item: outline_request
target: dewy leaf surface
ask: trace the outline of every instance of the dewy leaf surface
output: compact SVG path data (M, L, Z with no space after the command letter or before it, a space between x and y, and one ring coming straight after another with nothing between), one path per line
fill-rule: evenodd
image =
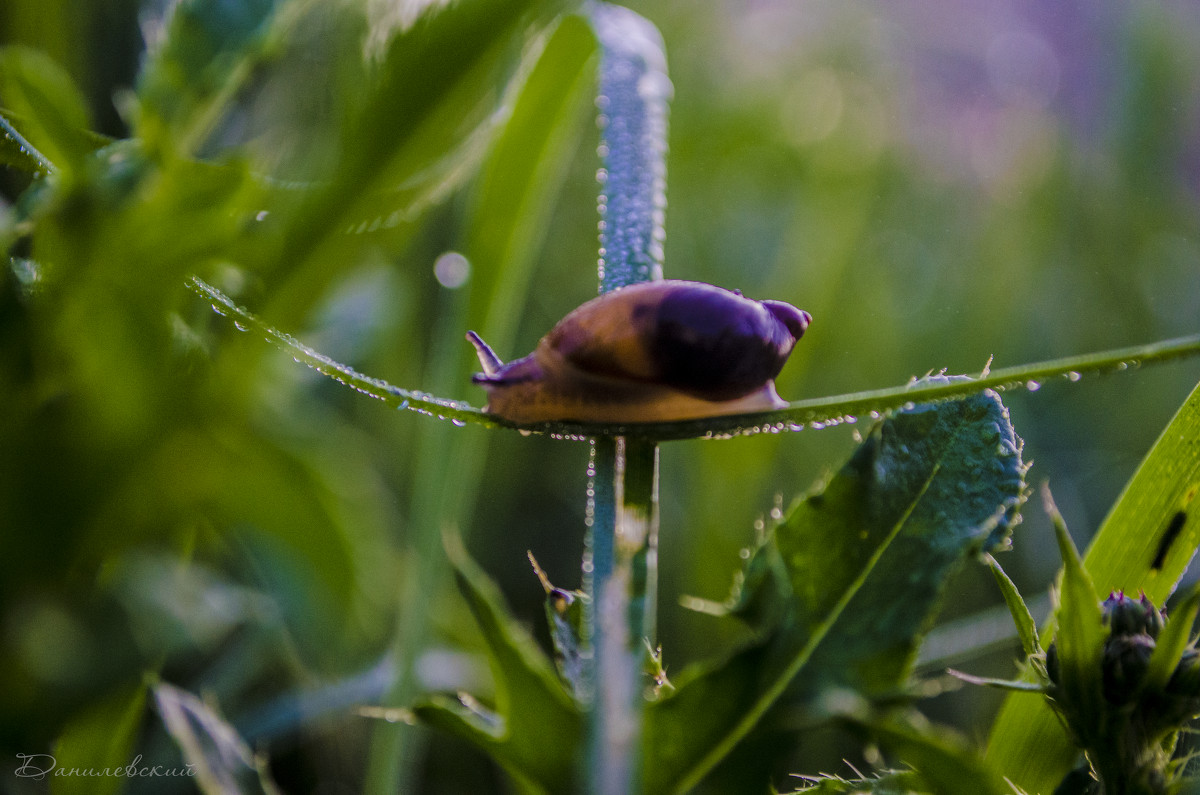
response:
M657 759L648 766L648 792L682 791L694 785L743 739L759 727L769 710L784 702L813 717L837 712L821 699L834 688L850 689L868 697L893 694L904 684L948 574L966 557L1004 544L1026 492L1019 444L998 395L987 392L961 401L916 406L880 423L827 485L800 500L773 535L791 586L787 614L767 644L752 646L703 675L678 683L677 694L650 708L651 740L646 751Z

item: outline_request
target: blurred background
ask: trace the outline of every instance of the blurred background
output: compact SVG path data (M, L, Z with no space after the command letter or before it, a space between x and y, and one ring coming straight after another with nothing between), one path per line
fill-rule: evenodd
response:
M357 704L404 703L429 690L490 691L470 614L454 592L440 538L456 532L543 642L542 591L525 558L530 549L557 586L577 588L583 543L587 445L442 423L390 408L319 376L220 317L182 285L195 272L319 351L400 386L483 404L463 330L476 327L507 358L525 354L562 315L596 293L596 143L592 83L550 63L536 84L563 101L548 108L514 106L558 6L533 2L506 28L488 28L484 2L463 2L445 29L463 31L477 58L411 25L414 4L375 1L190 3L195 25L170 22L168 2L6 0L0 8L0 42L40 49L79 87L93 130L146 141L144 150L76 169L59 196L39 206L26 176L4 169L0 227L13 259L0 281L0 739L6 772L18 753L44 753L114 722L148 672L208 699L270 762L271 775L286 792L353 793L376 781L406 782L412 792L506 791L503 775L482 756L443 736L356 716ZM1190 334L1200 330L1200 6L1192 2L728 0L703 3L630 2L662 30L674 89L668 151L667 277L705 281L806 308L815 320L777 384L791 400L893 386L932 370L970 372ZM682 595L722 600L755 529L850 454L855 427L662 446L660 637L669 674L717 654L740 637L736 627L678 606ZM1200 377L1200 363L1191 361L1005 395L1035 483L1048 480L1078 544L1084 545L1145 453ZM973 565L953 580L924 673L952 664L985 676L1009 676L1016 653L990 574ZM1059 564L1047 522L1034 501L1001 562L1027 596L1043 595ZM945 694L923 705L928 714L982 741L1000 698L980 688ZM780 773L837 770L858 746L836 735L812 737ZM170 753L159 722L148 714L131 735L146 758ZM188 180L191 157L222 164L222 172Z

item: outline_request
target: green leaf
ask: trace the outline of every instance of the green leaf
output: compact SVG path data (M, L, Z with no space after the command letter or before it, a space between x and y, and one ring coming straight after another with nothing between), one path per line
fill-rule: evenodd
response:
M340 269L329 264L354 262L346 255L347 231L362 232L405 225L475 172L494 133L507 117L507 102L539 52L523 46L551 21L561 4L552 0L465 0L449 4L432 4L414 23L391 38L358 111L346 124L346 145L327 180L307 194L299 207L289 215L278 260L295 272L272 293L272 316L299 317Z
M276 6L275 0L248 0L233 3L220 0L184 0L171 6L159 43L152 42L150 55L140 75L137 87L140 111L136 126L137 132L155 148L166 143L189 155L202 145L245 77L248 66L261 56Z
M587 657L583 636L587 597L582 591L570 591L554 587L530 551L528 557L533 568L546 593L544 609L555 654L555 661L561 675L578 700L588 692L586 679Z
M1151 692L1164 689L1190 644L1192 627L1200 610L1200 586L1194 586L1184 601L1173 610L1170 619L1159 635L1146 672L1143 688Z
M142 682L123 687L106 697L95 702L68 724L56 742L53 755L57 769L122 769L134 764L133 751L145 710L146 688ZM51 791L57 795L70 795L74 793L89 793L93 795L109 795L118 791L123 779L116 775L91 777L51 776Z
M960 671L948 669L947 673L969 684L991 687L1004 690L1026 692L1046 693L1046 686L1042 684L1020 680L1008 680L970 675Z
M165 726L182 753L185 761L194 772L199 788L208 795L225 795L229 793L275 795L278 791L269 776L265 759L255 755L233 728L212 707L192 694L166 683L159 683L153 686L155 701Z
M849 779L827 775L812 777L802 776L810 785L787 795L859 795L864 792L873 795L920 795L924 790L925 783L916 772L910 770L890 771L881 772L872 778L861 778Z
M474 208L467 254L473 265L469 315L472 323L480 323L481 335L501 351L512 346L538 253L547 234L556 198L569 171L568 160L577 144L594 95L595 79L591 66L598 50L590 28L577 16L567 16L554 30L514 103L509 118L486 160Z
M1043 652L1037 635L1036 624L1025 602L1015 585L992 555L985 555L983 559L992 572L1013 618L1025 655L1030 657Z
M21 140L13 140L19 149L26 150L17 157L22 162L36 161L39 171L46 172L53 168L75 173L91 148L85 132L90 123L83 97L64 69L43 53L26 47L10 46L0 50L0 103L25 120L23 136L34 151L29 151ZM16 131L5 123L5 138L12 139Z
M50 174L54 169L53 164L26 139L14 125L14 114L0 111L0 165L13 167L30 174Z
M1200 522L1195 521L1195 498L1200 487L1200 397L1200 386L1196 387L1154 445L1097 532L1083 562L1099 594L1120 590L1132 593L1142 590L1155 605L1165 604L1200 542ZM999 769L1005 770L1015 784L1030 792L1050 791L1073 766L1077 752L1043 698L1021 694L1011 695L995 722L989 743L988 760ZM1174 517L1182 511L1187 520L1173 533Z
M412 708L417 719L471 741L489 753L518 781L543 793L576 792L576 756L582 744L582 713L557 678L552 666L525 631L506 612L498 589L452 540L446 544L454 565L457 583L483 633L496 683L496 706L492 711L470 697L435 698Z
M1003 544L1024 498L1024 470L1019 445L999 397L990 392L960 402L916 406L880 423L824 489L810 493L775 531L774 539L791 580L791 613L767 644L752 645L706 673L678 681L676 694L649 708L648 792L681 791L694 785L761 722L771 708L784 701L803 710L816 708L830 688L848 688L868 697L893 698L903 686L948 574L967 557Z
M1104 624L1100 600L1063 520L1046 487L1044 491L1046 510L1050 516L1064 565L1055 618L1057 629L1055 637L1060 662L1062 699L1072 705L1074 714L1083 726L1100 726L1106 719L1107 710L1102 691L1102 658L1107 631Z

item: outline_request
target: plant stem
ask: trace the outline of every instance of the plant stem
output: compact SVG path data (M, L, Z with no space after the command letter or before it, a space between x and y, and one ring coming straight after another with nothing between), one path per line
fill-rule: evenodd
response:
M641 674L646 640L653 641L656 609L658 500L657 489L658 445L644 440L617 438L597 438L593 443L591 500L593 521L589 532L590 570L584 584L592 599L588 625L592 652L591 737L589 748L591 791L605 795L639 791L642 716Z
M647 640L653 642L657 593L658 457L656 440L613 434L593 437L591 508L593 521L589 530L590 572L585 561L585 588L591 597L587 625L592 655L588 741L589 791L604 795L641 792L642 672ZM587 11L602 52L598 105L602 132L600 184L600 293L662 277L665 189L666 116L670 90L661 38L652 24L628 9L596 2Z

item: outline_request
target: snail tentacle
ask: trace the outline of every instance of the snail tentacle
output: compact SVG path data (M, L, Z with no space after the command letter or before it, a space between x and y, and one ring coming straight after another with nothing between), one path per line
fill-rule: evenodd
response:
M504 366L504 362L500 359L489 345L475 332L468 330L465 337L474 347L481 365L484 371L484 375L489 377L494 375Z

